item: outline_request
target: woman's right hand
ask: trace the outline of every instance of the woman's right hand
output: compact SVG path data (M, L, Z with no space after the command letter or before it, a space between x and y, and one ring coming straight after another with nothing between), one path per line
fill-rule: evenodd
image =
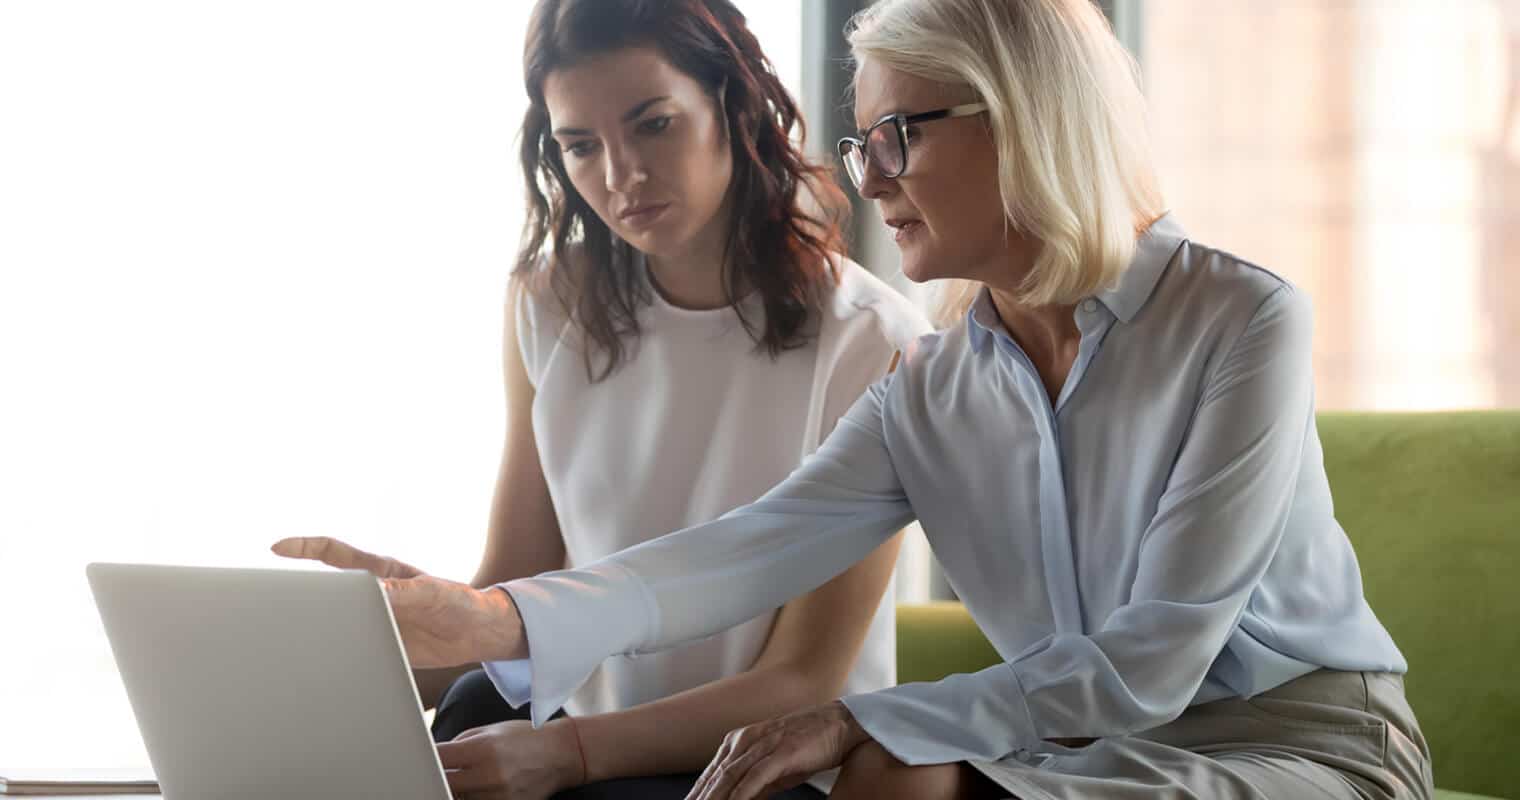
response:
M535 730L530 722L522 720L507 721L465 731L452 741L438 744L437 749L450 788L455 796L472 800L542 800L586 782L585 767L573 719L561 718Z
M270 547L277 555L293 558L315 560L338 568L367 570L381 579L411 665L416 668L448 667L479 662L523 658L528 649L521 619L508 593L496 588L481 590L459 583L430 576L398 560L367 553L338 540L325 537L298 537L281 540Z

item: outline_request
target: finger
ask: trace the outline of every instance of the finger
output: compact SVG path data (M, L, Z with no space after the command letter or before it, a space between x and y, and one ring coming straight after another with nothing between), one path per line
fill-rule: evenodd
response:
M274 553L283 557L297 559L316 559L310 552L315 548L309 537L287 537L275 542L269 549Z
M380 577L414 577L421 574L419 570L402 562L358 549L340 540L329 537L291 537L278 542L270 548L274 553L287 557L319 561L333 567L343 569L362 569Z
M742 780L760 755L753 747L733 753L717 771L701 798L705 800L724 800L730 796L733 790Z
M775 791L790 787L782 786L776 787L790 771L785 758L778 753L774 753L757 761L746 774L743 779L728 796L727 800L751 800L768 797Z
M715 758L709 762L686 796L685 800L700 800L705 795L716 767L715 765L719 763L721 756L715 756Z
M423 574L420 570L395 559L371 553L354 547L340 540L323 537L316 537L324 540L327 544L323 561L331 566L353 569L362 569L382 578L412 578Z
M500 789L503 785L499 772L490 765L479 765L475 767L456 770L446 770L445 775L446 781L452 793L457 797L462 793L470 793L471 798L477 797L473 793L485 790Z
M292 558L318 561L339 568L363 568L357 561L362 555L369 555L339 540L329 537L290 537L281 540L271 547L272 551L279 555Z
M445 769L467 769L489 760L489 752L482 752L483 749L478 742L456 740L449 742L436 743L435 747L438 753L440 762Z
M726 735L714 757L708 763L688 794L686 800L698 800L703 794L714 775L726 758L731 749L733 734Z
M409 579L424 576L424 571L407 563L394 558L376 556L387 564L387 573L381 577Z

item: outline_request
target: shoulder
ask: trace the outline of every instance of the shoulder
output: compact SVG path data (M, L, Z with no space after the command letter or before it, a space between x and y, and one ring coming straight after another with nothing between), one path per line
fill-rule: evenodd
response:
M819 335L825 338L847 332L863 335L871 335L884 341L894 349L903 349L920 336L933 331L926 315L908 299L853 260L841 257L837 263L839 281L821 308L822 322Z
M1185 322L1198 335L1218 334L1227 338L1240 333L1250 324L1265 317L1284 318L1302 322L1312 318L1313 310L1308 294L1273 270L1219 248L1190 240L1182 243L1156 288L1156 302L1149 304L1160 314L1151 314L1160 321Z
M916 337L901 350L901 354L894 364L894 382L917 384L943 382L948 374L959 368L959 362L969 355L970 348L964 321L948 328L934 331Z
M506 315L510 333L514 335L525 367L532 383L536 386L560 349L564 339L575 330L571 324L572 313L566 303L574 303L578 283L576 270L584 268L583 263L551 264L547 258L541 258L531 270L515 270L509 282Z
M579 247L573 247L565 256L553 258L547 255L540 256L532 268L513 271L509 289L509 300L519 328L525 327L557 336L571 315L569 309L574 303L589 267L584 255Z
M1275 271L1224 250L1194 241L1184 241L1159 281L1151 301L1134 321L1134 336L1124 338L1139 363L1149 363L1161 368L1194 372L1200 381L1208 382L1227 365L1244 360L1258 365L1276 362L1306 365L1312 362L1313 308L1306 292Z

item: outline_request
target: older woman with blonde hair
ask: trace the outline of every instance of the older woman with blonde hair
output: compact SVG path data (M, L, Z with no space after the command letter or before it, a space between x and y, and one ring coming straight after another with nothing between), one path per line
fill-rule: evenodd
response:
M1089 0L885 0L859 16L848 33L857 61L854 110L861 133L839 143L850 176L895 233L905 273L915 281L951 279L942 331L923 338L858 401L818 451L756 503L586 566L479 591L427 577L387 583L410 653L422 662L498 661L492 668L519 676L537 717L555 708L604 659L689 642L788 601L853 565L913 518L919 519L954 588L1005 661L980 672L852 696L730 733L692 793L699 798L757 798L831 766L844 765L836 796L938 798L1423 798L1432 795L1429 753L1402 690L1403 657L1364 599L1355 553L1335 519L1314 421L1311 357L1312 310L1304 293L1270 271L1189 238L1161 201L1145 144L1146 119L1134 66Z

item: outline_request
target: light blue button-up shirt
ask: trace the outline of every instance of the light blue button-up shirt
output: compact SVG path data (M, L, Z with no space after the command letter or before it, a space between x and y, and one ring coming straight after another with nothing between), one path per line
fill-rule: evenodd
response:
M870 735L906 764L943 763L1065 751L1050 739L1121 736L1166 724L1193 703L1259 693L1318 668L1404 672L1405 660L1364 600L1356 557L1334 514L1313 415L1310 303L1294 286L1264 269L1190 241L1170 215L1151 225L1118 285L1078 303L1074 313L1081 336L1077 358L1054 405L1028 357L1004 330L985 290L961 324L921 339L896 371L868 389L815 454L767 495L716 520L638 546L586 567L505 583L524 620L532 660L486 665L510 702L532 700L535 723L541 724L606 656L651 651L714 633L813 589L853 565L916 516L949 580L1005 662L981 671L849 697L844 702Z

